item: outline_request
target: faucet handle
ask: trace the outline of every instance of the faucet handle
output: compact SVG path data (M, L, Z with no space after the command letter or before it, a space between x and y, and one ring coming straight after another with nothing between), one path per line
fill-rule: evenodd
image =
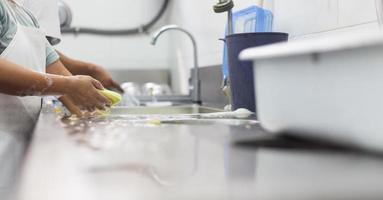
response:
M214 12L219 13L221 13L229 11L234 7L234 4L232 0L219 0L219 1L215 6L214 4L213 10L214 8Z

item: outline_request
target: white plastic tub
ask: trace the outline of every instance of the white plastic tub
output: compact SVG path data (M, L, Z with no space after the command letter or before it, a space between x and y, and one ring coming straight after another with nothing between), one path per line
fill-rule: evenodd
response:
M305 136L335 140L340 142L379 150L383 150L383 33L374 34L368 33L316 40L286 43L245 50L241 55L241 59L254 60L255 85L258 117L261 123L266 130L276 133L287 132Z

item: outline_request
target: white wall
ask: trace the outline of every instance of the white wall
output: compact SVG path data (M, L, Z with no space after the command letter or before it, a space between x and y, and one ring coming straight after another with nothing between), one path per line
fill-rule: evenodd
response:
M215 65L221 62L222 58L221 57L223 46L223 42L218 40L219 38L223 38L227 20L226 13L220 14L213 13L213 6L216 2L216 0L196 0L192 1L182 0L175 0L172 4L171 15L170 19L171 23L177 24L191 31L197 39L199 46L199 57L201 66L208 66ZM237 0L235 3L235 9L241 9L251 5L257 4L259 0ZM181 41L183 45L191 46L184 41ZM189 53L188 55L183 55L186 57L192 57Z
M292 39L297 39L302 37L306 37L327 34L331 32L337 32L341 30L350 30L370 28L377 29L378 27L374 0L265 0L266 7L274 12L274 27L275 31L289 32ZM200 58L200 62L202 66L208 66L220 64L222 51L222 43L216 40L223 36L226 20L225 14L220 15L213 13L212 7L217 0L195 0L193 1L179 0L173 2L170 19L172 23L178 24L192 31L195 35L200 46L199 54ZM237 10L252 5L258 4L259 0L234 0ZM187 60L188 55L183 55L185 58L176 57L175 59L182 60ZM187 46L186 41L180 41L183 45Z
M117 68L132 69L168 68L172 70L174 87L177 91L187 92L187 80L189 76L189 70L192 66L192 51L190 42L187 37L179 33L173 32L164 35L155 48L149 44L150 38L146 36L128 37L114 37L116 38L82 35L78 36L64 36L60 49L73 56L98 63L110 69ZM290 33L292 39L298 39L314 37L321 37L333 34L339 34L350 31L378 28L374 0L265 0L266 7L274 12L274 30ZM220 65L222 61L222 55L223 43L217 39L223 38L226 21L226 14L215 14L211 8L218 0L172 0L167 14L157 27L166 24L177 24L190 31L195 35L199 46L199 56L200 66ZM148 21L158 9L162 2L157 0L115 0L111 1L99 0L66 0L74 11L74 25L92 26L106 28L134 27ZM258 4L259 0L234 0L237 10L251 5Z
M82 35L76 36L69 35L64 35L62 43L58 48L65 53L77 58L94 62L104 66L109 69L133 69L170 68L174 74L173 78L174 88L177 92L187 93L187 80L189 76L189 70L192 66L192 54L190 42L181 34L172 33L163 35L155 47L149 44L150 38L147 36L125 37L109 37ZM222 38L225 26L226 18L226 14L215 14L212 9L215 0L208 1L204 0L186 1L188 0L173 0L167 14L161 22L156 25L157 27L165 24L172 23L177 24L189 30L196 35L200 49L199 54L200 62L201 66L216 65L221 62L222 42L217 39ZM72 9L74 14L74 19L73 26L79 26L107 28L135 27L149 20L157 11L162 2L157 0L115 0L111 1L97 0L65 0ZM242 8L253 4L257 0L242 0L235 3L238 8Z
M135 69L168 68L167 42L161 42L156 46L150 45L150 40L149 36L120 37L110 37L82 35L77 36L69 35L64 35L62 44L57 48L74 57L94 62L100 64L109 69L117 69L124 68ZM74 15L74 19L73 26L80 26L104 28L129 28L136 27L146 22L150 19L157 13L162 1L152 0L112 0L108 1L102 0L65 0L69 5L73 11ZM159 24L165 24L166 18ZM166 41L166 35L162 40Z
M375 4L375 0L264 0L265 7L273 11L274 15L274 30L290 33L290 40L314 37L322 37L333 34L340 34L351 31L363 30L378 29ZM222 62L222 43L216 39L223 37L226 20L226 14L219 15L212 12L212 6L218 1L214 0L197 0L191 1L181 0L177 0L173 2L170 17L170 21L183 27L191 31L196 37L200 48L199 51L200 64L203 68L205 66L220 65ZM174 71L181 79L181 88L185 89L187 68L191 66L191 58L190 45L186 39L180 39L180 36L173 35L171 40L177 40L173 44L173 49L169 52L171 60L172 66L180 66L181 71ZM253 0L234 0L236 6L236 10L244 8L251 5L256 5L261 1Z
M192 33L196 38L199 48L198 54L200 66L211 66L220 64L222 61L223 42L218 40L224 37L225 27L226 27L227 13L217 14L213 12L213 5L218 1L214 0L195 0L191 1L185 0L173 0L171 6L170 23L178 25L192 32ZM178 66L173 69L173 74L177 74L172 81L181 83L175 88L183 93L187 92L187 79L189 76L189 70L192 66L192 54L191 43L186 37L181 34L173 33L175 34L171 34L172 40L170 51L169 54L171 66ZM258 0L237 0L235 3L235 9L241 9L258 3Z

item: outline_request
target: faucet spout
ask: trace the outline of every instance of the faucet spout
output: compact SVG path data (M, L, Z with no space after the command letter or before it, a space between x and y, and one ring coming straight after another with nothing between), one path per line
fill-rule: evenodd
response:
M171 30L179 31L185 33L189 38L192 42L193 48L193 54L194 68L191 79L192 81L192 85L190 88L190 94L193 101L193 102L197 103L201 103L200 93L200 82L199 73L198 54L198 50L197 43L194 36L188 31L176 25L167 25L162 27L153 33L152 37L151 44L154 45L156 44L160 36L164 33Z
M175 30L182 29L180 28L176 25L167 25L165 26L164 26L160 28L152 34L152 38L151 43L152 45L156 45L157 41L159 38L163 33L168 31L169 30Z

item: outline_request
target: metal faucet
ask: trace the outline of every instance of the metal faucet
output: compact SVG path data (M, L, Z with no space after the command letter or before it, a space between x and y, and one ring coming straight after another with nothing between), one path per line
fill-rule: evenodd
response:
M226 12L228 13L227 17L228 17L227 23L228 35L230 35L234 34L233 21L233 15L232 10L234 6L233 0L218 0L217 4L213 7L215 13L221 13ZM222 90L225 95L228 99L231 105L230 81L228 77L224 77L224 79L222 83Z
M199 74L198 57L198 50L196 41L193 35L188 31L175 25L167 25L162 27L152 35L152 40L150 44L155 45L158 39L163 33L168 31L171 30L175 30L180 31L186 34L191 39L193 46L194 70L191 76L192 84L190 87L190 96L194 103L198 103L199 104L201 103L200 84Z

